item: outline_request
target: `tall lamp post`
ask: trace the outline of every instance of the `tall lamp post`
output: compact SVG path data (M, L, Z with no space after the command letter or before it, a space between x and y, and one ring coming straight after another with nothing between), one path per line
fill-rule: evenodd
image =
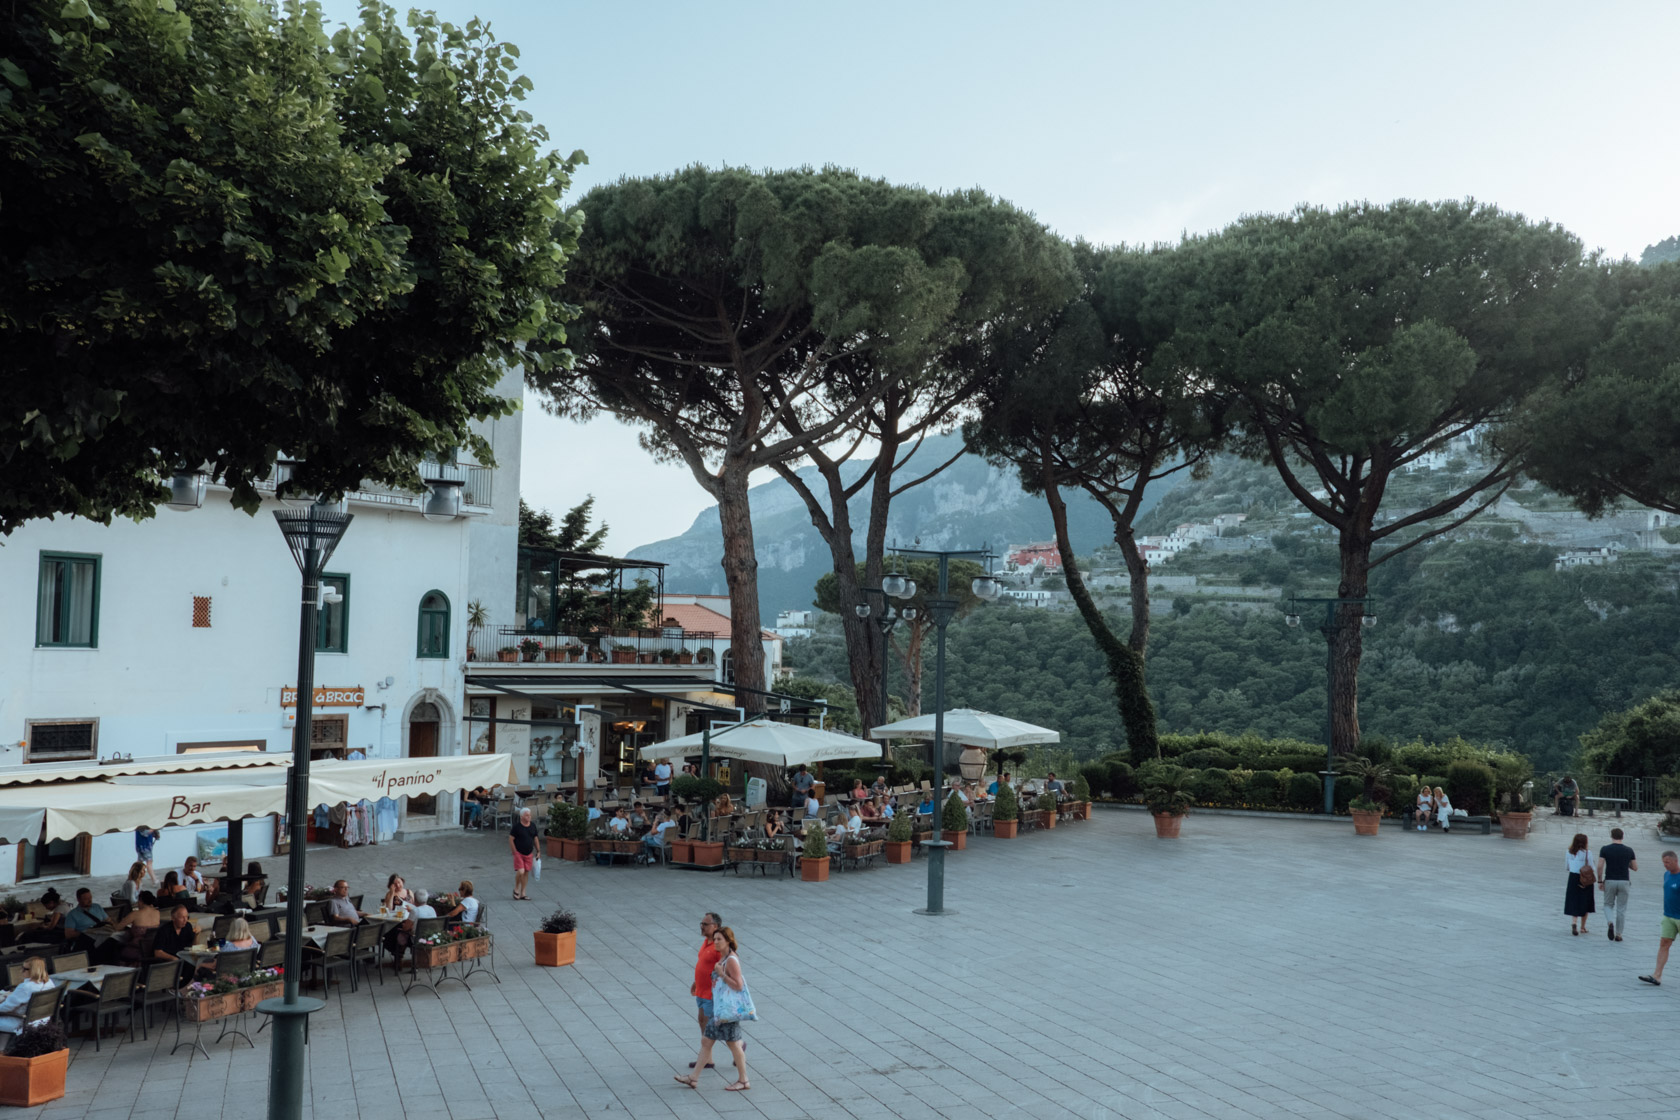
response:
M313 679L320 583L323 570L354 516L340 509L311 503L306 509L275 510L274 515L302 573L296 707L292 765L287 776L287 817L291 831L287 907L287 938L284 959L284 997L262 1001L256 1009L271 1016L274 1027L268 1103L268 1120L297 1120L302 1114L306 1016L324 1007L324 1001L299 996L304 908L307 806L311 735Z
M881 637L881 663L880 700L876 726L883 725L889 721L888 706L888 680L890 665L890 637L899 621L913 622L919 615L918 608L908 605L901 608L892 605L884 588L865 587L860 589L866 600L853 608L859 619L874 618ZM881 761L876 765L884 772L890 767L888 742L883 740ZM898 597L908 598L914 595L916 589L913 581L905 580L905 588ZM878 606L870 600L879 600Z
M1326 768L1323 772L1324 792L1323 812L1327 817L1334 812L1335 761L1334 738L1334 692L1336 645L1336 637L1348 622L1344 617L1343 606L1356 606L1360 607L1359 624L1365 627L1375 626L1376 616L1364 610L1368 602L1368 596L1352 597L1295 597L1290 600L1290 608L1285 617L1286 625L1294 629L1302 625L1298 604L1323 604L1326 608L1325 620L1320 629L1327 641L1326 729L1327 759Z
M1000 593L999 583L989 574L990 550L925 550L912 548L894 550L897 554L930 557L938 562L938 581L936 593L924 601L936 631L935 730L932 748L934 776L934 838L923 843L928 850L928 905L915 913L931 916L943 915L944 856L947 843L940 838L939 823L944 801L943 767L944 753L944 685L946 629L961 602L950 595L949 565L952 558L978 558L987 564L987 570L972 581L971 592L982 601L994 601ZM887 596L904 600L915 593L915 583L896 573L883 578L882 589Z

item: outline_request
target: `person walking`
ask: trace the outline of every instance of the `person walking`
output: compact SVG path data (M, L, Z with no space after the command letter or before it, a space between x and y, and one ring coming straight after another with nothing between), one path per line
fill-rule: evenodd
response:
M136 832L135 839L137 862L144 866L144 876L155 887L159 886L153 869L154 845L160 834L159 830L141 826Z
M1656 965L1651 974L1639 976L1640 980L1660 987L1662 974L1674 939L1680 935L1680 857L1673 850L1662 852L1662 861L1664 869L1663 884L1663 913Z
M710 1045L704 1042L706 1028L712 1016L712 975L720 957L712 936L721 926L721 920L715 912L709 912L703 915L700 924L703 940L698 952L693 983L690 990L696 1001L698 1023L702 1032L703 1052L709 1055ZM692 1081L699 1075L697 1071L686 1078L679 1076L675 1080L686 1083L692 1088L698 1087ZM690 1062L690 1070L697 1070L697 1062ZM714 1068L709 1060L704 1068Z
M1571 917L1572 936L1587 932L1587 916L1595 911L1593 884L1594 874L1590 866L1589 840L1585 834L1575 834L1566 857L1566 866L1569 874L1566 886L1565 913Z
M1597 861L1598 886L1603 895L1607 920L1607 937L1613 941L1621 941L1626 927L1626 911L1630 888L1630 870L1638 870L1634 850L1623 843L1624 831L1618 827L1611 830L1611 843L1600 849Z
M740 1021L719 1022L713 1013L702 1027L702 1042L696 1061L691 1064L691 1074L674 1078L690 1088L698 1089L698 1069L715 1067L711 1059L714 1043L724 1041L733 1059L737 1075L736 1081L726 1086L726 1091L745 1091L751 1088L744 1056L745 1045ZM722 984L737 992L744 990L746 985L737 954L737 942L731 929L721 926L714 929L710 941L717 961L710 976L710 990L716 992L716 986Z
M528 878L534 866L537 852L538 834L536 827L532 823L532 814L530 808L522 808L517 819L510 829L509 840L515 876L513 899L518 900L529 900L528 887Z

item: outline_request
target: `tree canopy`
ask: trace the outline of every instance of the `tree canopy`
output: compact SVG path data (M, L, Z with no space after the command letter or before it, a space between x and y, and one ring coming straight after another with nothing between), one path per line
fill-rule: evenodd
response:
M559 204L581 152L564 159L543 149L547 136L518 105L532 83L513 73L518 52L475 20L461 27L415 12L405 29L389 6L365 3L360 24L328 34L315 5L194 0L20 0L0 27L0 116L7 184L0 220L0 342L8 372L0 387L0 533L51 514L149 517L164 494L158 476L208 461L247 509L280 452L305 460L294 488L337 494L367 479L419 488L418 461L465 446L488 463L491 449L469 426L515 407L494 389L508 367L536 372L564 362L564 309L550 303L577 231Z

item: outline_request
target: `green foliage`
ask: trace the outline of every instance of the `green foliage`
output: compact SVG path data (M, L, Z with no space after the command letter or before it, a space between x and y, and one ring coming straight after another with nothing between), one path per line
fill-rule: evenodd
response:
M1388 763L1365 757L1351 757L1340 761L1338 765L1343 774L1359 783L1361 800L1374 803L1382 803L1389 795L1392 770Z
M1038 795L1035 802L1035 808L1040 812L1049 812L1053 813L1057 811L1058 804L1056 798L1052 795L1046 792Z
M674 778L671 784L672 795L679 801L691 804L708 804L724 793L724 788L716 779L684 774Z
M68 1048L68 1039L64 1026L55 1019L26 1025L10 1038L6 1046L5 1055L12 1058L25 1059L42 1056Z
M1085 783L1083 787L1076 785L1076 790L1082 788L1085 792L1082 798L1087 800L1096 797L1110 796L1110 781L1108 764L1101 762L1089 762L1081 764L1078 771L1079 779Z
M781 682L776 687L776 691L802 699L827 701L827 727L840 732L860 736L866 728L860 717L853 689L846 685L827 682L804 676L797 676ZM873 781L873 764L864 764L871 767L865 784ZM825 773L835 772L835 765L825 765ZM862 773L862 767L858 767L857 773ZM845 776L853 776L849 770Z
M1130 799L1137 794L1138 788L1133 776L1133 769L1128 762L1118 760L1110 760L1105 763L1107 775L1106 791L1108 796L1120 800Z
M813 822L807 824L803 835L802 848L804 858L813 860L827 858L828 854L826 835L820 824Z
M1020 809L1019 799L1014 789L1010 786L1000 782L994 799L993 820L1018 820Z
M898 843L909 841L913 838L912 812L907 809L897 813L889 823L887 833L887 840Z
M539 925L540 931L546 934L556 934L574 932L577 928L577 919L573 913L564 909L558 909L542 919Z
M1083 766L1074 779L1072 786L1072 793L1075 800L1083 802L1091 800L1091 788Z
M948 798L944 806L942 814L942 827L944 831L957 832L966 831L969 819L965 803L954 790Z
M1294 773L1289 777L1285 792L1286 802L1289 807L1300 810L1322 809L1324 793L1323 779L1316 774L1310 773Z
M1282 798L1281 793L1286 784L1280 781L1279 772L1268 770L1251 771L1248 783L1248 796L1252 805L1256 807L1281 803Z
M0 122L9 161L0 227L0 449L0 534L32 518L67 512L107 524L113 515L149 518L164 495L158 476L209 461L241 507L253 510L278 452L304 459L292 491L339 494L368 480L420 490L419 460L464 447L489 464L492 450L473 424L518 407L496 389L509 369L533 374L563 364L567 307L553 301L582 217L560 215L560 198L582 153L560 158L520 104L532 82L513 73L518 52L477 19L460 26L367 3L359 24L327 36L318 5L232 4L219 0L89 3L15 5L7 12Z
M1148 768L1148 782L1143 791L1144 804L1152 814L1167 814L1178 815L1187 812L1193 798L1190 773L1183 768L1174 766L1155 764Z
M1457 760L1447 764L1445 790L1455 809L1463 809L1473 815L1485 815L1490 813L1494 806L1495 777L1493 769L1483 761Z
M558 524L548 510L533 510L521 496L518 511L518 536L520 547L580 552L594 554L602 550L609 528L604 522L592 530L590 526L595 499L592 494L566 512Z
M1652 267L1672 261L1680 260L1680 236L1672 236L1645 247L1639 259L1639 265L1646 267Z
M1201 804L1218 805L1229 804L1233 799L1233 785L1230 770L1210 768L1191 772L1195 775L1191 781L1191 791L1196 801Z
M1532 811L1532 802L1528 794L1527 785L1533 776L1533 767L1527 759L1520 755L1508 754L1494 757L1488 761L1494 776L1495 792L1498 798L1497 807L1517 812Z
M586 839L589 813L585 807L561 801L557 801L550 804L548 825L545 830L546 835L564 839L579 841Z
M1581 736L1583 768L1593 773L1629 775L1648 778L1680 771L1680 689L1669 689L1629 709L1607 715L1591 730Z

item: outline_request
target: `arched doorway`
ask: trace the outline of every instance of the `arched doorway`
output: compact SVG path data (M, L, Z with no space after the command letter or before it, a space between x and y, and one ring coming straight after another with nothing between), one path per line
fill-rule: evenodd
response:
M439 753L439 738L441 726L441 718L437 706L427 700L414 705L409 714L407 741L409 758L436 757ZM409 816L420 816L435 817L437 812L437 799L433 794L409 795L407 802L407 812Z

